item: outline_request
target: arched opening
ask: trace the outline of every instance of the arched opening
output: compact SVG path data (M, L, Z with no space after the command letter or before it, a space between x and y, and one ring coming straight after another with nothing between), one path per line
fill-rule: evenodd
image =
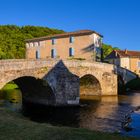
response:
M19 85L17 85L12 81L10 82L8 82L0 91L0 102L1 106L2 106L6 107L5 106L13 110L17 110L21 109L22 105L22 94L18 86Z
M15 79L12 81L6 84L2 90L0 92L1 99L5 100L7 102L14 104L18 104L22 106L27 103L39 104L48 105L54 104L55 100L55 96L52 89L49 85L47 81L46 80L38 79L37 79L33 77L27 76L23 76L25 77L22 77Z
M80 78L80 96L94 96L101 95L101 87L100 83L96 77L90 74L86 74L88 75L84 75L84 76Z

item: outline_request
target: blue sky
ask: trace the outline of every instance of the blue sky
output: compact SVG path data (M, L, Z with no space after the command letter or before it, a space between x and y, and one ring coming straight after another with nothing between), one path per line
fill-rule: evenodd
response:
M94 30L100 33L104 36L104 42L113 46L118 47L122 49L139 50L140 52L140 0L0 0L0 24L6 24L27 25L32 25L45 26L53 28L62 29L65 31L71 31L83 29L89 29Z

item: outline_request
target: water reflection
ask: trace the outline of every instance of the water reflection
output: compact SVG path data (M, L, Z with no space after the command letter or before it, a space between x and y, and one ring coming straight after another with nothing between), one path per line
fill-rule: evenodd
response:
M123 119L126 113L127 113L131 110L130 109L127 104L120 104L117 96L100 97L98 96L89 96L87 97L85 96L81 98L81 107L76 107L78 108L73 107L63 108L64 107L58 108L41 106L33 104L27 103L24 106L24 115L28 117L32 120L34 121L51 123L55 125L62 125L87 128L94 130L105 131L110 131L112 132L121 130L121 122Z
M1 91L0 106L6 107L10 109L10 110L17 111L21 111L22 107L22 94L20 90L18 89L11 89L9 90L5 90Z
M127 135L140 137L140 112L134 112L132 115L132 124L133 130L130 132L126 132L122 130L121 125L122 121L124 120L124 116L130 112L131 110L140 105L140 93L127 93L127 95L111 96L81 96L80 107L48 107L27 102L24 102L22 111L24 116L29 118L33 121L36 121L42 123L49 123L55 125L61 126L64 125L64 126L77 127L88 128L92 130L106 131L109 132L120 132L123 134ZM4 104L9 107L13 110L19 110L21 107L21 100L16 101L18 100L20 94L18 90L17 90L13 92L19 94L15 100L16 95L14 93L14 98L12 97L7 101L2 100L0 104ZM11 103L11 99L15 99Z
M81 109L80 116L80 126L95 130L108 131L119 131L119 130L121 127L121 121L124 114L120 113L121 108L120 107L118 103L118 97L116 96L107 96L105 97L100 97L100 100L96 100L95 102L94 97L89 97L88 96L89 100L83 100L83 102L88 102L89 106L88 106L83 109ZM125 113L124 110L123 113ZM85 113L86 111L86 115Z

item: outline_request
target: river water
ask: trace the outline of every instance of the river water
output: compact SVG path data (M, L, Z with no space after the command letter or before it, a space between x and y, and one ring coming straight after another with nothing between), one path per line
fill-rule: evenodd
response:
M106 96L102 97L96 96L82 96L81 99L80 103L80 107L48 107L40 105L32 104L28 103L24 105L22 111L23 115L33 121L35 121L41 123L49 123L53 125L60 126L79 127L83 128L87 128L93 130L108 132L118 132L124 135L132 136L140 138L140 112L138 108L139 108L140 104L140 92L132 92L124 95L114 96ZM132 128L132 130L127 132L123 129L122 128L122 123L125 119L126 114L131 114L132 119L132 123L131 121L130 125ZM19 110L21 107L21 103L9 103L11 102L5 104L14 110ZM137 107L137 111L132 112L131 111L136 109Z

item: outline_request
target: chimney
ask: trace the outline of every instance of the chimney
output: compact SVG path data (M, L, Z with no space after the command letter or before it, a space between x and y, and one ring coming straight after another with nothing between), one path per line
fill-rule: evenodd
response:
M126 48L124 52L126 55L128 52Z

